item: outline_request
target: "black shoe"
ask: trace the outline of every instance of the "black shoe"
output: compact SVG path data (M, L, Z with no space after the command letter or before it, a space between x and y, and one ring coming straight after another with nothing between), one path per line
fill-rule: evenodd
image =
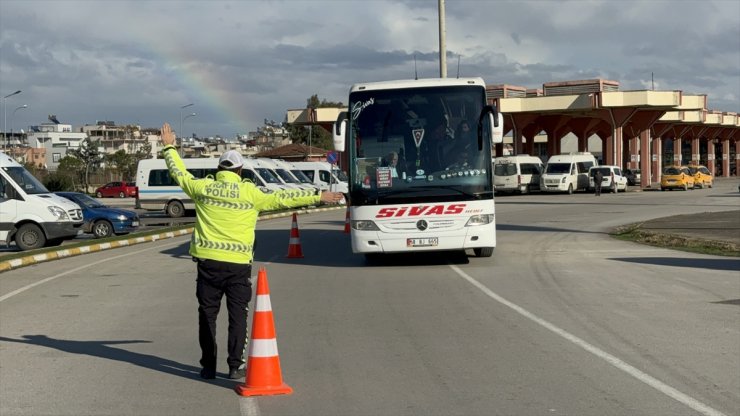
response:
M201 378L206 379L215 379L216 375L216 373L215 369L213 369L203 368L200 373Z
M229 373L229 379L237 379L244 378L245 376L245 369L243 368L230 368Z

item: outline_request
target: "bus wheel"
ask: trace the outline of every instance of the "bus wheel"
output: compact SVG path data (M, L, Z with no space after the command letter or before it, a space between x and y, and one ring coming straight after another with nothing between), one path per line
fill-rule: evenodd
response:
M41 228L34 224L27 223L22 225L18 230L15 236L15 242L21 250L30 250L44 247L46 243L46 238Z
M491 257L493 253L494 249L493 247L483 247L481 248L476 248L475 247L474 252L477 257Z
M178 218L183 216L185 211L183 204L179 201L170 201L167 205L165 210L168 216L172 218Z

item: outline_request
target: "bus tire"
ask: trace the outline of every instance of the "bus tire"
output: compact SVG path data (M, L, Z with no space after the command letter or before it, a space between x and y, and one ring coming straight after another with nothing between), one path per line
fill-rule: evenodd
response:
M165 209L167 215L172 218L179 218L184 216L185 210L183 205L180 201L174 200L168 203Z
M474 251L476 257L490 257L493 255L494 247L483 247L481 248L475 248Z

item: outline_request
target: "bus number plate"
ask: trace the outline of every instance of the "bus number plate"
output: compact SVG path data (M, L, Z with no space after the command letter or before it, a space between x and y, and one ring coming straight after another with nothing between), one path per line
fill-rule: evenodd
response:
M437 237L432 237L428 238L407 238L407 247L423 247L438 246L438 242L439 242Z

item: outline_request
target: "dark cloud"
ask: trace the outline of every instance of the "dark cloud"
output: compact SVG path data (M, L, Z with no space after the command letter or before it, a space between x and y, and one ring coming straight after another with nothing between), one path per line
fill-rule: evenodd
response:
M242 125L254 129L266 118L282 121L286 109L301 107L312 94L334 101L344 101L352 83L439 75L437 4L436 0L260 2L191 1L181 8L168 1L113 0L102 2L78 1L0 0L0 93L22 88L23 93L8 100L8 110L27 103L30 107L14 114L15 127L42 123L51 112L75 126L103 119L155 128L163 121L177 122L179 106L192 101L199 116L187 119L186 127L201 135L244 133ZM544 82L597 78L618 80L623 90L649 88L652 72L657 88L707 94L710 107L725 111L740 112L740 3L728 1L492 1L460 0L445 2L448 74L462 76L479 76L490 83L540 88Z

